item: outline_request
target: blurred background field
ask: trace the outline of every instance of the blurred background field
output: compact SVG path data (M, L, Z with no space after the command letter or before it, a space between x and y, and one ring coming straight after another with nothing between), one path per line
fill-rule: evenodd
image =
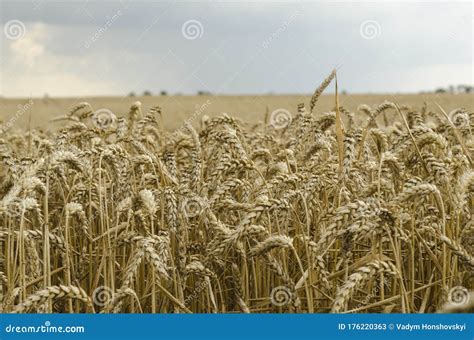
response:
M170 96L102 97L61 98L20 98L12 99L0 98L0 120L4 122L12 121L12 130L22 131L29 126L46 130L58 128L62 123L49 121L55 117L66 114L73 107L83 101L90 103L95 110L106 108L112 111L118 116L125 116L133 103L139 100L142 104L142 111L146 113L152 106L161 106L165 128L174 129L180 126L184 120L191 119L193 124L198 124L200 117L205 114L211 117L217 116L225 112L246 122L253 123L263 121L266 110L270 112L277 109L285 109L295 114L298 103L304 103L307 107L310 99L310 95L264 95L228 96L224 95L176 96ZM447 112L457 108L464 108L469 111L474 111L474 94L445 94L366 94L340 94L340 104L354 113L360 104L364 103L370 106L377 105L387 100L403 105L419 108L426 102L430 110L437 111L436 103L440 104ZM334 109L334 95L328 94L322 96L318 102L316 112L327 112Z

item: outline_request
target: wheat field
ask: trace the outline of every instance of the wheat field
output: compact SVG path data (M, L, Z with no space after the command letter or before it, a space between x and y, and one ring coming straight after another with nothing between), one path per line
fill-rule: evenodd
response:
M66 113L55 117L49 124L59 124L57 131L47 131L32 124L22 132L3 128L0 137L1 162L0 203L0 308L3 313L270 313L370 313L430 313L438 311L474 311L474 223L473 219L474 191L473 151L474 113L471 106L445 111L442 99L437 103L408 105L390 101L368 106L362 102L345 106L342 95L325 96L327 111L319 107L322 92L334 81L334 71L316 90L312 97L289 109L269 109L257 119L226 113L210 117L197 109L172 128L165 126L169 115L157 105L145 110L141 102L135 102L126 114L121 116L83 101Z
M51 122L53 118L64 114L82 102L88 102L96 111L103 108L111 110L116 116L127 116L130 106L136 101L140 101L142 112L147 113L151 108L158 106L162 109L163 115L160 120L165 130L172 131L180 128L184 122L195 116L199 118L190 123L198 129L201 116L205 114L212 118L221 116L223 112L251 124L262 122L266 111L272 112L277 109L284 108L294 113L299 103L309 103L312 95L242 95L238 96L216 95L185 96L170 95L166 96L108 97L32 98L0 98L0 125L13 121L11 132L21 132L29 127L46 131L59 128L63 125L61 121ZM365 118L364 114L359 114L357 110L361 104L376 106L386 101L394 102L402 106L409 106L420 111L426 102L427 110L438 111L435 102L441 105L445 110L450 111L456 108L464 108L470 112L474 111L474 102L472 94L434 94L430 93L422 94L350 94L339 94L340 105L350 111L355 113L354 120L358 123L362 123ZM334 111L334 94L329 93L330 88L318 98L317 114ZM395 114L389 110L388 115Z

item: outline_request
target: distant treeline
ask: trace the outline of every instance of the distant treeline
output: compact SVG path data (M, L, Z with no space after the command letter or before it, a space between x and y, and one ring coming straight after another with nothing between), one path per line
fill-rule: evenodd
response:
M456 86L452 85L446 88L438 88L433 92L436 93L446 93L455 94L470 93L474 93L474 86L468 85L458 85Z
M166 96L168 95L167 91L165 91L163 90L156 94L154 94L150 91L149 90L145 90L142 94L142 96L148 96L157 95ZM197 95L203 96L204 95L211 95L211 92L207 91L197 91ZM131 92L127 95L130 97L134 97L138 95L134 92ZM175 95L181 95L180 93L176 93Z
M422 91L419 93L446 93L453 94L474 93L474 86L468 85L459 85L455 86L451 85L446 88L441 88L443 87L438 88L433 91ZM167 96L168 92L163 90L155 94L148 90L146 90L140 95L145 96L149 96L156 95ZM201 96L206 95L212 95L212 93L208 91L197 91L197 95ZM135 92L131 92L127 95L130 97L134 97L141 94L136 94ZM341 93L343 94L347 94L347 90L342 90ZM177 93L174 95L181 95L181 93Z

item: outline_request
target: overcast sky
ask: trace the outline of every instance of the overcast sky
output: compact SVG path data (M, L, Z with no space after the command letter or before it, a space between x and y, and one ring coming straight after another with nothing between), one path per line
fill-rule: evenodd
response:
M337 67L340 87L350 92L415 92L455 84L473 84L473 2L349 2L203 1L46 1L42 0L0 1L1 45L1 70L0 94L4 96L43 96L123 95L131 91L138 93L149 90L155 93L165 89L168 93L193 94L200 90L226 94L269 93L310 93L333 68Z

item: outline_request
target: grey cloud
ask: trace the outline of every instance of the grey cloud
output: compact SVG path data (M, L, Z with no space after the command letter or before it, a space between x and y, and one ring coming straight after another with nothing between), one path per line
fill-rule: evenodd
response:
M13 18L25 21L27 29L33 29L35 23L43 22L48 30L48 35L40 42L46 51L43 62L51 58L58 62L62 58L69 61L67 72L80 76L86 71L98 73L97 77L114 85L114 92L119 87L123 93L145 89L192 93L199 89L228 93L262 93L270 91L285 93L311 92L318 82L334 67L339 66L341 83L348 91L403 91L403 81L410 82L405 88L419 87L428 88L441 85L432 76L413 81L412 74L444 69L443 65L453 65L452 78L458 77L460 82L467 80L464 70L472 65L472 10L469 3L408 3L286 2L282 3L204 2L157 2L153 1L91 2L41 2L34 8L35 0L24 2L2 2L2 23ZM181 31L184 22L190 19L199 20L204 30L201 39L186 40ZM365 20L375 20L381 27L376 39L368 40L361 37L360 26ZM13 59L12 51L6 49L1 55L9 65ZM121 15L110 25L106 24L119 10ZM440 82L445 74L439 73Z

